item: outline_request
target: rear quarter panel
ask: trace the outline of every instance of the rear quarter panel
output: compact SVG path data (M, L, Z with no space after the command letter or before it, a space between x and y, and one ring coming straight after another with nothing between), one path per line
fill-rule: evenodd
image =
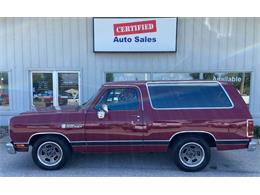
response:
M204 131L210 133L214 136L216 140L222 140L247 139L246 134L246 120L251 118L251 116L246 105L244 101L240 95L232 85L228 83L222 83L222 85L226 91L235 106L233 108L215 109L193 109L171 110L156 110L151 107L149 98L146 87L143 87L144 105L144 121L146 121L147 127L147 132L145 132L144 137L145 140L170 140L176 134L182 132ZM216 146L220 149L231 149L240 148L241 146L227 147L221 147ZM243 148L248 146L242 146Z

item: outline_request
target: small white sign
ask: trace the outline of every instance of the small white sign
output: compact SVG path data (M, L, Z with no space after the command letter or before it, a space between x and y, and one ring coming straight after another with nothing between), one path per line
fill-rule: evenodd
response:
M94 51L97 52L176 52L176 46L177 24L177 18L94 18Z

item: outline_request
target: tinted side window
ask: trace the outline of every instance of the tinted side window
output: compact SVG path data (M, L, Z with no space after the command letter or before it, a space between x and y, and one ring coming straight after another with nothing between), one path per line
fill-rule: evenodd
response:
M108 109L111 110L137 110L139 105L138 97L138 93L137 89L133 88L117 88L113 89L108 89L102 97L98 103L94 108L99 110L101 108L102 104L104 104L108 105Z
M151 99L152 104L154 108L181 108L212 107L231 107L232 105L231 103L221 86L217 85L161 85L154 86L148 86L149 92Z

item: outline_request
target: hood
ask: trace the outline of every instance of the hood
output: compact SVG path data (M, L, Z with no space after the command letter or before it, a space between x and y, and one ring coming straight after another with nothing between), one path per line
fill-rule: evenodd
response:
M65 106L52 106L44 108L42 108L32 107L32 110L25 112L19 114L24 115L31 114L42 113L54 113L71 112L78 112L82 110L82 107L77 105L78 106L67 105Z

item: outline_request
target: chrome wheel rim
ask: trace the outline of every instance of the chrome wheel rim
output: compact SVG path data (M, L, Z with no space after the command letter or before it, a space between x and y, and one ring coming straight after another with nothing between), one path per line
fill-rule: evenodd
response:
M184 144L181 148L179 152L179 158L180 160L185 166L190 167L194 167L198 166L204 161L205 157L205 152L203 148L200 144L194 142L191 142Z
M46 166L52 167L50 166L55 166L61 162L63 155L63 151L61 147L56 143L51 141L49 141L41 144L38 148L37 153L37 157L40 162Z

